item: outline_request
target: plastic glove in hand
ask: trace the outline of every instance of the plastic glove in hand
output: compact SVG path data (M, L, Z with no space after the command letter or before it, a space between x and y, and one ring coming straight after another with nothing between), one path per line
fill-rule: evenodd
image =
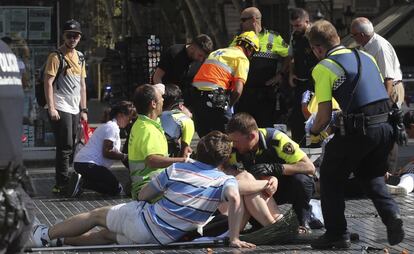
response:
M330 135L325 131L320 132L318 135L316 135L310 134L311 142L311 144L319 144L323 142L323 140L324 140Z

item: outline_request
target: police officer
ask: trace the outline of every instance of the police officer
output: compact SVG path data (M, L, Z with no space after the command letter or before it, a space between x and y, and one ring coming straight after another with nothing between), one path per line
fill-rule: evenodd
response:
M311 72L315 82L315 92L318 103L318 110L315 121L310 131L312 135L318 135L331 120L332 102L333 97L337 100L343 112L343 117L339 121L340 127L326 147L325 157L320 168L320 178L322 210L326 229L326 233L312 243L312 247L316 249L339 248L349 248L351 244L344 214L344 184L351 171L358 178L364 191L373 202L387 230L388 241L392 246L399 243L405 238L398 206L387 191L384 178L387 167L387 156L394 141L392 126L388 122L388 117L390 110L389 97L383 85L383 81L376 64L371 56L361 51L347 49L340 45L340 39L335 28L330 22L322 20L314 23L307 34L311 46L314 53L320 61Z
M249 59L259 48L259 40L257 36L253 31L243 33L237 37L235 46L220 49L213 51L202 65L193 80L194 93L194 116L197 133L201 137L214 130L218 130L224 132L226 124L233 114L233 106L239 99L242 94L249 70Z
M306 154L301 150L297 144L293 141L284 133L273 128L258 128L256 121L250 114L241 112L234 115L228 124L226 130L233 143L234 152L229 160L231 164L241 163L242 167L258 178L272 176L276 177L278 181L277 192L273 195L277 204L291 203L296 214L300 225L299 232L304 233L310 233L311 208L309 202L314 192L314 184L312 176L315 172L315 168L313 164Z
M184 107L182 93L181 89L176 84L166 84L165 88L165 92L163 96L164 100L163 107L163 111L160 117L161 123L168 142L168 152L171 157L187 156L193 152L190 146L195 130L194 123L190 116L183 111Z
M246 112L250 114L256 119L258 126L263 127L273 127L280 115L282 111L282 99L275 85L281 82L282 78L282 73L286 71L287 67L287 60L282 68L278 63L288 55L288 46L280 35L276 32L262 28L261 22L262 16L260 11L255 7L250 7L243 10L240 17L241 32L250 31L254 31L257 35L259 39L260 47L259 51L254 54L250 60L250 67L247 80L243 94L236 106L236 112ZM230 45L234 45L236 37Z
M305 35L306 30L310 26L309 15L307 11L301 8L293 8L290 13L290 22L293 31L291 37L289 47L289 59L294 59L289 61L289 83L292 88L293 86L294 95L292 113L289 120L292 135L292 139L300 145L304 146L306 142L304 138L305 135L304 126L305 119L301 109L302 95L307 90L313 90L313 87L311 75L312 68L316 65L318 61L310 48L308 40Z
M0 253L17 253L21 252L28 238L28 233L30 230L30 223L31 219L29 209L33 208L31 201L21 186L20 181L24 174L24 170L22 166L22 147L20 138L22 129L21 125L23 117L23 92L20 72L16 56L11 51L6 44L0 41L0 138L1 142L0 151Z

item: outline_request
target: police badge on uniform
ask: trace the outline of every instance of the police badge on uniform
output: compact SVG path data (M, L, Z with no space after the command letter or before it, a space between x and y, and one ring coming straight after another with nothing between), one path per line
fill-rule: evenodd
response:
M266 46L267 50L271 50L273 46L273 44L269 42L269 44L268 42Z
M295 149L292 143L291 142L287 142L287 143L283 145L282 150L285 153L291 155L295 153Z

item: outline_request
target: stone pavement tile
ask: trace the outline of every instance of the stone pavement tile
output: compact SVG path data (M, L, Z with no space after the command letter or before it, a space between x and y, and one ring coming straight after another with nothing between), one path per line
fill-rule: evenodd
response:
M354 232L360 234L360 241L352 244L351 249L347 250L319 251L311 249L309 242L301 242L282 245L268 246L259 246L253 250L235 250L234 248L214 246L210 248L216 253L323 253L364 253L362 248L375 248L366 253L385 253L381 250L386 248L392 253L400 253L405 249L414 254L414 195L411 194L405 197L395 197L396 200L400 207L406 233L405 241L397 246L389 246L387 242L386 230L373 205L372 201L366 199L350 200L346 201L346 208L345 213L348 223L349 232ZM39 220L47 225L51 225L70 216L99 207L117 204L130 201L130 199L124 196L107 197L91 192L83 193L81 197L77 199L59 197L51 194L50 189L54 182L54 178L53 174L41 174L33 177L32 180L35 184L37 194L34 199L36 214ZM171 249L123 250L103 251L89 252L92 253L207 253L207 248L184 248L175 250ZM124 171L120 170L117 174L123 179L128 178ZM314 230L314 235L323 233L323 230ZM283 211L287 210L290 206L280 206ZM78 253L66 251L61 253Z

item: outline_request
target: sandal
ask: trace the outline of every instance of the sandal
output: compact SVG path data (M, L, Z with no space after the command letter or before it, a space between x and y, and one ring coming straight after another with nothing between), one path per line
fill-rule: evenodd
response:
M283 214L279 214L274 220L271 224L275 224L276 223L282 219L283 219L284 215Z

